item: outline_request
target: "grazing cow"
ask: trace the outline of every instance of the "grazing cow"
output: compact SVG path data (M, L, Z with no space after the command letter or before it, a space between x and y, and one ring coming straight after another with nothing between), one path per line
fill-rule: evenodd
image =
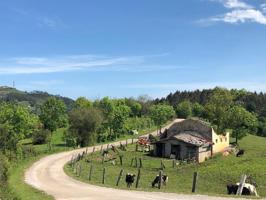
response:
M127 184L127 187L130 188L134 182L135 180L135 176L137 175L133 174L127 173L126 178L126 180L125 180Z
M157 175L152 183L152 187L155 187L156 183L158 187L159 185L160 177L161 176ZM161 182L163 185L167 185L166 184L168 181L168 176L166 175L162 175Z
M109 151L107 150L103 150L102 155L104 157L106 157L109 153Z
M245 152L242 148L241 151L240 149L236 155L238 157L242 156L242 154L243 156Z
M254 195L258 197L257 190L256 192L256 187L253 185L248 183L244 183L243 192L242 190L242 195ZM235 184L228 184L227 186L227 190L229 195L233 194L235 195L237 194L238 186L239 188L239 183Z

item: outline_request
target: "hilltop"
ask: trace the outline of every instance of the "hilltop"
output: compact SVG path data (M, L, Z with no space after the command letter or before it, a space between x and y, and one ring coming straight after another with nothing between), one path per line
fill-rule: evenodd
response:
M55 97L64 101L66 105L68 110L69 110L73 107L74 101L73 99L67 97L63 97L59 95L53 95L46 92L40 91L35 91L29 92L25 91L21 91L15 88L3 86L0 86L0 100L6 101L9 102L17 102L26 106L30 106L34 111L37 111L38 107L45 101L50 97Z

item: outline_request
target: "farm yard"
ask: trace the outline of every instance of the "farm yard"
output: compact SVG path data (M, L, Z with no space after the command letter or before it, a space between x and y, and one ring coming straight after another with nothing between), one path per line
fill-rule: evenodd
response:
M103 163L102 157L100 152L95 152L85 157L73 166L68 163L65 167L65 172L76 179L92 184L109 187L124 189L128 189L125 180L126 173L138 174L138 169L140 169L140 177L137 189L136 182L132 185L131 190L155 191L179 193L191 193L193 172L198 172L198 178L196 190L196 194L227 195L226 184L239 182L242 174L250 176L258 185L257 192L262 197L266 197L266 172L265 168L266 164L266 139L256 136L250 135L239 141L239 145L241 149L245 149L245 154L241 157L237 157L233 154L226 157L218 155L200 164L194 164L196 163L173 165L173 160L151 157L146 153L135 151L135 145L128 145L125 152L119 149L119 154L115 153L109 149L109 154ZM162 186L160 190L156 187L152 188L151 183L162 168L164 173L169 177L167 184ZM116 187L119 174L123 168L123 175L118 185ZM104 177L104 185L103 182L103 171L105 171ZM120 155L122 158L122 167L120 161ZM141 159L142 167L140 167L140 157ZM137 166L135 159L137 157ZM163 163L164 167L160 164Z

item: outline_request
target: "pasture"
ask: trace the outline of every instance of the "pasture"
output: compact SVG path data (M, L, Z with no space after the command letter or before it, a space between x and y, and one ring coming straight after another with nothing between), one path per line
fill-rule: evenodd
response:
M266 193L266 138L262 138L257 136L249 135L239 142L240 148L245 149L245 153L244 156L236 158L234 154L227 157L225 157L218 155L201 164L182 164L173 167L173 160L150 157L147 153L135 152L135 145L130 145L127 147L127 151L119 151L119 155L123 158L123 164L121 167L119 156L114 153L110 153L109 157L110 161L107 159L102 164L102 157L99 151L89 155L79 162L74 166L80 166L77 170L69 165L64 166L67 174L81 181L103 186L124 189L128 189L125 182L125 174L130 173L137 174L138 169L135 165L135 156L139 162L140 157L142 161L142 166L140 169L140 179L138 188L135 187L135 184L130 188L135 190L168 192L181 193L191 193L193 173L197 171L199 173L196 191L197 194L221 195L222 196L227 194L226 185L229 183L235 183L239 181L242 174L246 174L252 177L258 185L257 191L260 196L265 197ZM159 190L158 188L152 188L151 184L161 167L161 159L165 165L164 174L168 175L169 179L168 183ZM118 186L116 186L118 176L121 169L125 171ZM102 183L103 177L103 170L105 167L105 184ZM90 178L90 168L92 165L92 172ZM133 158L133 163L131 164Z

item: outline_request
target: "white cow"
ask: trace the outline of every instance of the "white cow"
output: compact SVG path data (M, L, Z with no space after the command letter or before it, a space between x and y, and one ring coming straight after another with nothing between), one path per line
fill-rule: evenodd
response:
M251 195L256 195L254 196L259 197L258 192L257 194L256 187L253 185L248 183L244 183L244 186L243 187L247 188L250 192ZM241 183L237 183L238 187L240 184Z

